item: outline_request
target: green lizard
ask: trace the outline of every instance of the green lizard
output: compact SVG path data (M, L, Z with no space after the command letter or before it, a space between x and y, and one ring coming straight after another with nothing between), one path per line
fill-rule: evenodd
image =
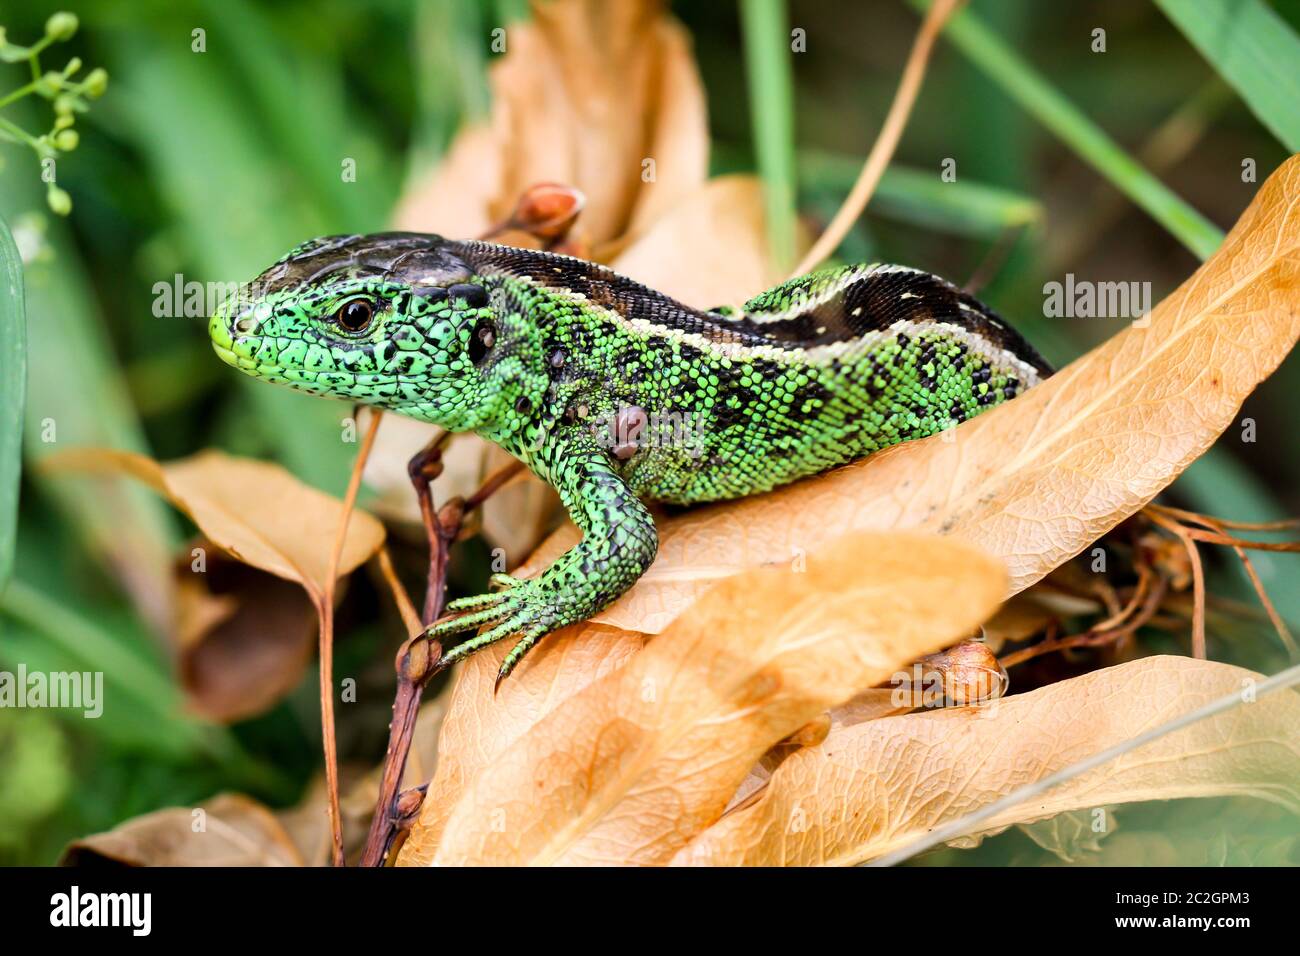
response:
M473 431L506 449L556 490L584 539L534 579L493 576L494 593L455 600L429 634L444 643L456 633L484 629L445 653L448 664L508 635L520 638L499 669L502 680L540 638L559 627L591 617L632 586L657 555L657 532L645 500L686 505L759 493L910 439L927 436L1019 394L1051 372L1046 363L1011 327L972 297L929 273L892 265L858 265L815 272L762 293L740 309L695 310L595 264L565 256L418 233L317 238L294 249L212 317L209 334L221 359L255 377L385 408L456 431Z

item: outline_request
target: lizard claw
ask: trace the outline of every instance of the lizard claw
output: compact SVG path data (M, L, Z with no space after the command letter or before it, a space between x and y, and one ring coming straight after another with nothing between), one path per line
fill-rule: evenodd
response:
M523 584L524 580L505 573L495 573L490 576L488 583L489 590L493 592L505 591Z
M494 686L494 697L502 683L511 673L523 657L537 642L544 634L545 630L525 630L524 635L518 643L509 652L501 665Z

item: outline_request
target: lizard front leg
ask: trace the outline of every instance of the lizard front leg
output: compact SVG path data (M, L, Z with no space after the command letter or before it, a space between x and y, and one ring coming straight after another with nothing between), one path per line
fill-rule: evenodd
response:
M592 442L576 441L559 448L545 474L557 490L570 516L585 537L536 578L519 579L506 575L493 575L493 584L505 589L495 593L463 598L450 602L446 610L463 615L435 623L427 633L441 642L455 633L486 626L486 630L449 650L442 658L446 667L494 641L516 634L521 638L505 658L498 676L498 684L510 673L531 647L552 630L587 619L607 606L634 584L654 559L659 541L652 516L613 470L606 454Z

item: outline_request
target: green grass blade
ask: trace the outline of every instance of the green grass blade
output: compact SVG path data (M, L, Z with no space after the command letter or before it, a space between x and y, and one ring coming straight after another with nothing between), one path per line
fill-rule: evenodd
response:
M763 183L766 227L773 263L781 269L789 268L795 260L795 186L793 92L789 25L784 0L742 0L740 10L743 29L750 104L759 174Z
M943 182L933 171L899 165L895 163L884 174L869 207L871 213L909 222L942 232L969 236L994 237L1009 229L1035 225L1043 220L1044 210L1038 201L1022 193L963 178L953 182ZM842 195L851 188L861 168L860 160L852 157L819 151L799 151L799 177L802 188L831 190Z
M948 39L1020 105L1198 257L1204 259L1221 243L1224 233L1123 151L1108 135L967 9L952 17L944 31ZM908 0L917 9L928 9L928 0Z
M0 595L12 574L18 515L23 411L26 391L26 320L24 308L23 271L19 252L6 222L0 216Z
M1260 122L1292 152L1300 151L1300 38L1276 12L1260 0L1155 0L1158 6L1220 75L1242 98Z
M21 437L27 463L65 448L81 445L107 446L149 454L148 442L117 367L109 331L94 299L85 265L71 238L68 225L55 216L47 218L43 238L34 226L32 241L41 243L48 254L31 260L24 271L25 314L29 317L25 357L28 372L24 401L4 400L4 414L21 411L24 422ZM83 479L37 471L27 473L42 498L53 504L72 532L131 595L155 631L166 627L170 619L171 556L179 540L175 516L157 496L126 479L106 479L90 485ZM44 183L26 167L12 162L0 181L0 216L12 223L28 212L44 207ZM5 451L3 462L21 460ZM3 384L7 394L12 385L6 373Z

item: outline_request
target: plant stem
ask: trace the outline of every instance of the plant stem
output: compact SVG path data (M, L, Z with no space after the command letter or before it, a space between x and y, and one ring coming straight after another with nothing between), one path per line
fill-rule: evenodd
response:
M784 272L794 260L796 219L793 102L790 33L784 0L742 0L740 10L743 29L751 111L758 168L763 183L766 229L774 269Z

